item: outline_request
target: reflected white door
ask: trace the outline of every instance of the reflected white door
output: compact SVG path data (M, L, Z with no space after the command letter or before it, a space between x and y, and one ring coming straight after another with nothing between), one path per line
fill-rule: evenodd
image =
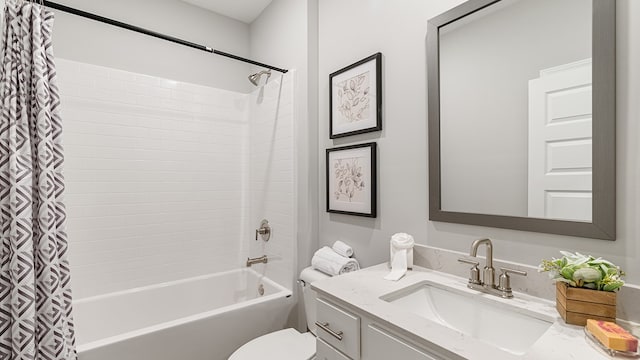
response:
M538 79L529 80L529 120L528 217L591 221L592 214L592 84L591 59L542 70Z

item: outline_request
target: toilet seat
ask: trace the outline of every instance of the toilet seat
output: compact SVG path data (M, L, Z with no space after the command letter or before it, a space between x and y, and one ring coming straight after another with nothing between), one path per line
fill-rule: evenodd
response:
M261 336L248 342L235 351L229 358L229 360L244 360L267 359L290 360L308 360L314 357L316 350L316 338L310 333L301 333L292 328L288 328Z

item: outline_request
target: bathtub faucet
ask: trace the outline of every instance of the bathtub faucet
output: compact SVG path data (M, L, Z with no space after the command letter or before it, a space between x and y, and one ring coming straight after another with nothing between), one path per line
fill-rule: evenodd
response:
M266 255L263 255L263 256L255 258L247 258L246 266L249 267L253 265L254 264L262 263L266 264L268 261L268 259Z

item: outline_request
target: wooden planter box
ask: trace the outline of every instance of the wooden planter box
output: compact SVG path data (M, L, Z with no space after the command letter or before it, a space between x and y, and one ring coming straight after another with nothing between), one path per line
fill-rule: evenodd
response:
M616 301L617 293L580 288L571 287L567 284L563 282L556 282L556 308L566 323L576 325L585 326L587 319L594 319L615 322L616 316Z

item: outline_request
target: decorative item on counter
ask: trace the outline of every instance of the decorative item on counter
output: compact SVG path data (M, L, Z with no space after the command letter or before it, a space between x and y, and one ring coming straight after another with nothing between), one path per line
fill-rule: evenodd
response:
M601 345L609 349L617 351L636 353L638 352L638 339L617 324L605 321L590 319L587 322L585 329L599 341Z
M315 252L312 258L311 264L314 269L324 272L326 274L333 276L355 271L360 269L360 265L356 259L343 256L337 253L331 248L326 245Z
M539 272L549 272L552 279L556 281L556 308L566 323L585 326L588 319L594 319L615 322L616 316L616 309L617 291L625 284L621 278L625 274L616 265L604 259L586 255L561 251L562 259L542 260L539 268Z
M404 233L396 233L391 237L390 244L390 256L391 272L383 278L394 281L399 280L407 271L413 267L413 253L414 239L411 235Z
M343 242L339 240L332 245L332 249L337 253L345 257L352 257L354 253L352 247Z

